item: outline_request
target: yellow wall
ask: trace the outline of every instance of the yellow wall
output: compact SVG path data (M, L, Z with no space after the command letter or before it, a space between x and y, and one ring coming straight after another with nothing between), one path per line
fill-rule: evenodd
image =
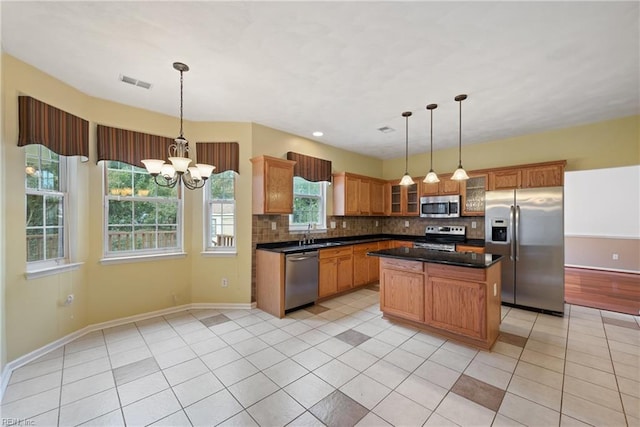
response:
M6 316L5 295L5 284L6 280L5 271L5 244L6 240L5 235L5 214L5 206L6 182L4 174L0 174L0 180L2 181L0 193L0 375L1 375L7 362L5 320ZM4 144L0 143L0 166L4 171ZM4 138L4 117L0 117L0 138ZM0 112L5 112L5 101L4 96L0 96ZM3 54L1 44L0 46L0 70L2 70L3 60ZM0 76L0 87L4 87L4 72Z
M557 160L567 160L566 171L597 169L640 164L640 116L629 117L517 137L462 147L462 161L466 170L480 169ZM452 173L458 165L458 148L434 151L434 169L439 174ZM409 157L409 173L413 176L424 176L428 170L429 160L428 153ZM384 161L383 174L385 179L400 178L404 172L404 157Z
M98 123L166 136L175 135L177 123L176 118L90 97L10 56L2 55L2 121L0 155L2 190L0 197L0 211L2 246L0 250L0 271L2 282L0 297L0 353L2 365L86 325L192 302L250 303L251 282L251 158L263 154L284 158L288 150L331 160L334 172L345 171L390 179L399 177L404 170L404 158L385 161L349 152L257 124L185 122L185 135L192 141L237 141L240 145L240 173L237 183L237 255L226 257L202 256L203 205L202 190L186 191L184 207L184 245L186 257L166 260L104 265L100 263L103 231L102 166L96 165L95 128ZM75 216L77 220L77 261L85 263L77 270L32 280L24 278L25 265L24 186L14 184L24 173L24 149L16 146L18 129L17 96L21 94L29 95L90 121L90 162L82 163L76 160L78 193ZM624 119L465 147L462 152L465 167L473 169L567 158L569 170L638 164L638 117ZM457 161L457 150L436 151L435 165L439 173L452 171ZM411 157L410 172L417 176L424 174L427 155ZM77 299L70 307L59 304L71 292ZM221 277L229 278L229 288L220 288ZM451 164L447 171L443 164Z

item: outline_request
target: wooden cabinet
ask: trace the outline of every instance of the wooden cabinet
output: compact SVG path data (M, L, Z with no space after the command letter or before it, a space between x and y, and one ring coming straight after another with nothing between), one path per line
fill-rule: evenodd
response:
M409 261L386 258L382 258L380 262L381 267L380 288L380 302L382 311L399 317L418 322L423 322L424 318L424 283L423 262Z
M488 188L488 174L484 173L480 174L472 174L468 180L460 182L461 206L461 216L484 216L485 212L485 193Z
M275 252L260 250L256 250L256 303L257 307L266 312L279 318L284 317L285 311L284 291L285 271L285 259L283 254Z
M392 248L405 247L412 248L413 246L413 242L409 241L403 241L395 240L391 242L391 246Z
M419 204L418 183L407 186L389 183L390 187L390 215L401 216L417 216L419 213Z
M425 183L422 181L420 181L421 188L420 192L422 197L423 196L452 195L456 195L460 194L460 182L450 179L452 174L439 175L440 182L436 183Z
M379 268L378 258L367 256L368 252L376 251L379 247L378 242L374 242L372 243L368 243L358 244L353 246L353 286L360 286L369 284L378 281L379 275L378 266Z
M493 171L489 172L488 176L489 180L489 189L492 190L509 189L513 189L520 188L521 184L522 176L522 171L519 169L509 169L507 170L501 170Z
M460 244L456 244L456 251L459 252L471 252L475 253L484 254L485 252L485 248L483 247L466 245Z
M380 180L373 179L370 183L370 213L373 215L385 215L385 182Z
M425 302L426 320L430 325L471 337L483 339L486 337L485 316L486 289L483 283L470 282L449 278L433 277L429 276L427 286L427 298Z
M319 251L319 297L326 297L342 291L350 289L353 285L353 246L345 246L328 249L323 249Z
M344 172L333 174L333 189L334 211L334 215L348 215L352 216L365 215L384 215L385 211L384 202L384 181L364 176Z
M517 166L492 170L488 171L489 184L488 189L490 190L543 187L562 186L564 181L564 169L566 165L566 161L558 161Z
M283 159L266 156L260 156L252 159L252 214L288 214L292 213L293 207L293 169L296 162Z
M561 186L563 185L564 171L564 164L550 164L546 165L542 165L523 169L522 174L522 187L525 188Z

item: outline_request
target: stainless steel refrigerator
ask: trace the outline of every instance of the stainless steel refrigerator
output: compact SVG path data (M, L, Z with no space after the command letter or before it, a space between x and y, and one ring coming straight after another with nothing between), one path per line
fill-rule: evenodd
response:
M503 255L502 264L502 302L512 305L532 308L561 315L564 313L564 238L563 187L547 187L540 188L486 191L485 225L485 252Z

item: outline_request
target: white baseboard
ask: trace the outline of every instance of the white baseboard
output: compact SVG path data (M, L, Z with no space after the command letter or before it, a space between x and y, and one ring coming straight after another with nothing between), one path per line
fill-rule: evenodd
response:
M0 375L0 400L1 402L13 371L89 333L94 331L118 326L151 318L193 309L251 309L256 308L256 302L251 303L199 303L187 304L121 318L99 323L89 325L82 328L15 359L6 364Z

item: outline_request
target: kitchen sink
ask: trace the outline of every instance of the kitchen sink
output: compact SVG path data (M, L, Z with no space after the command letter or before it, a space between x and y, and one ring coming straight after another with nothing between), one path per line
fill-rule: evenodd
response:
M312 250L320 249L335 246L345 245L343 242L322 242L320 243L313 243L300 245L296 245L279 248L280 251L285 252Z

